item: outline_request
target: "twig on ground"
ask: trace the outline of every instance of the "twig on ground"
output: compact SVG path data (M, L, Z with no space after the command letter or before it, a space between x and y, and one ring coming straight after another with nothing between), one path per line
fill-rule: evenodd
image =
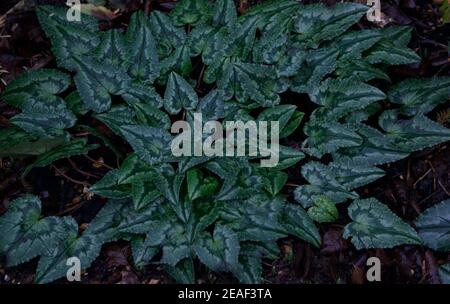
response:
M60 216L65 215L74 211L82 207L87 201L83 201L79 203L61 212L55 215Z
M301 186L293 183L287 183L284 185L292 187L298 187Z
M408 182L410 180L411 174L411 161L412 160L408 159L407 164L406 180Z
M74 134L74 136L79 137L84 137L91 134L91 133L87 131L85 131L78 133Z
M54 165L51 165L51 166L59 175L72 182L73 183L81 185L90 187L91 185L91 184L87 182L79 181L70 177L64 173Z
M417 181L414 182L413 187L415 189L417 184L427 176L431 171L431 169L430 169L424 173L421 177L420 176L418 180L417 178Z
M34 64L33 65L30 69L33 70L40 69L45 67L53 60L53 56L49 55L38 61Z
M417 203L414 201L410 201L410 203L411 205L418 215L421 214L421 210Z
M436 192L434 192L430 194L419 202L416 204L419 206L426 201L436 194L440 192L434 191Z
M437 181L439 185L445 193L449 196L450 196L450 193L443 184L436 174L436 173L435 169L430 161L426 160L426 161L429 165L430 166L432 171L433 171L434 176Z
M438 182L438 183L444 192L449 196L450 196L450 193L442 183L439 179Z
M25 7L25 0L21 0L13 7L0 17L0 31L1 31L6 23L7 15L12 13L13 12L22 8Z
M87 155L85 155L83 156L87 158L87 159L100 166L102 166L111 170L112 170L116 169L104 163L98 161L92 158Z
M91 177L98 179L100 178L100 177L94 174L89 173L82 170L78 168L74 162L69 158L68 159L69 163L70 163L74 170L75 170L79 173L86 176Z

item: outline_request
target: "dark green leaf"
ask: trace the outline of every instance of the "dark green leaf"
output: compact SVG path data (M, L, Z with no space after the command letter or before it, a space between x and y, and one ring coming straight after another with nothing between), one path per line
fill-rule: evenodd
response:
M339 214L337 209L335 205L331 200L326 197L318 197L314 202L313 206L309 208L307 214L315 221L319 223L329 222L333 222L337 220Z
M425 114L441 103L448 101L450 94L450 77L435 77L437 78L423 79L411 79L405 80L390 88L388 95L390 101L397 104L402 104L401 110L403 114L408 115Z
M150 164L155 164L163 162L163 161L171 158L172 153L170 149L171 141L171 135L163 129L136 125L125 125L120 127L120 132L127 140L133 148L137 155L143 160Z
M216 225L213 236L205 236L202 241L195 245L194 249L200 261L211 269L217 271L228 271L237 267L238 263L239 250L240 250L238 235L233 231L224 226Z
M198 103L198 99L197 95L194 90L189 84L189 83L176 73L171 73L169 77L168 83L166 89L164 99L164 108L171 114L177 114L183 109L191 110L195 109Z
M149 18L141 10L132 15L126 36L126 38L128 45L126 56L127 60L131 62L129 70L130 74L136 79L152 82L159 76L159 71L160 69L156 44L152 34L150 22Z
M130 84L131 80L126 71L119 68L102 64L95 59L88 57L83 57L83 59L74 59L78 65L77 70L78 72L74 79L79 93L87 107L97 113L105 112L111 107L111 94L116 95L121 95Z
M450 200L446 200L428 209L419 216L415 223L419 234L422 239L424 244L435 250L446 251L450 251Z
M442 284L450 284L450 264L444 264L446 265L442 265L439 269L439 276Z
M211 16L211 8L209 2L206 0L180 0L171 12L171 17L173 21L175 26L192 25L196 25L201 23L205 23Z
M359 20L368 10L367 6L356 3L339 3L332 7L328 7L323 4L316 4L304 6L299 11L295 19L295 32L299 34L296 38L298 42L313 46L317 46L319 42L332 39L340 35Z
M86 139L75 139L66 144L58 146L51 150L39 156L34 163L26 167L24 171L22 176L26 176L33 168L38 167L44 167L49 165L59 159L66 158L77 155L83 155L87 154L91 150L96 149L99 145L88 145Z
M391 248L398 245L405 244L421 244L420 238L417 234L414 229L404 222L387 207L375 199L372 198L363 200L355 200L348 209L349 215L353 221L345 227L343 237L347 238L351 237L352 242L358 250L364 248Z

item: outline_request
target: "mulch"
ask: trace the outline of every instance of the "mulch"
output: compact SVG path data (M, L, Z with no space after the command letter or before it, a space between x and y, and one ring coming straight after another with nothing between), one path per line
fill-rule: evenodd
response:
M382 283L439 283L437 271L439 265L450 262L450 254L435 252L420 246L398 246L392 249L357 250L346 240L342 239L342 229L348 221L346 210L349 204L339 204L340 218L336 223L319 225L323 241L322 247L317 249L302 241L291 238L280 239L281 257L274 261L264 261L264 278L266 283L351 283L358 284L366 282L365 273L365 262L369 256L378 256L382 262ZM73 156L71 164L66 160L57 161L53 167L34 169L26 183L22 182L19 174L26 163L22 160L0 159L0 215L11 200L30 190L42 197L46 214L70 214L81 224L89 222L106 201L96 196L87 199L83 193L84 186L76 183L59 174L60 168L74 179L93 183L111 168L116 166L116 158L107 150L99 149L88 158ZM450 198L450 142L439 146L415 153L408 158L383 167L387 173L385 177L357 191L363 197L374 197L385 203L398 215L411 224L419 213L442 200ZM394 82L409 77L426 77L450 75L450 54L448 49L450 37L450 25L443 23L438 8L432 1L420 0L383 1L384 23L413 26L413 36L410 46L422 56L423 61L419 64L391 68L389 74ZM56 66L49 44L32 9L21 9L4 15L20 1L17 0L1 0L0 13L4 21L0 26L0 65L9 73L0 75L1 81L7 84L26 69ZM127 242L116 242L104 245L100 256L83 275L82 283L137 283L156 284L173 282L160 267L151 265L139 270L133 267L130 246ZM127 21L132 11L141 8L146 10L155 9L171 10L173 1L155 1L149 6L146 1L141 5L139 0L123 0L126 4L123 14L113 20L103 20L104 28L120 26ZM22 265L8 269L0 268L0 283L32 283L37 263L36 259ZM210 274L204 267L199 265L199 283L224 283L235 282L229 274ZM450 128L450 103L445 103L428 115ZM9 127L9 119L16 114L17 110L0 102L0 127ZM300 164L288 170L290 183L296 184L303 181L300 175ZM259 1L242 1L236 1L241 13ZM37 3L64 4L66 0L38 0ZM296 138L290 138L292 146L302 141L302 133ZM366 21L358 25L362 28L375 26ZM293 189L288 189L284 192L291 198ZM336 0L321 1L332 6ZM0 91L5 85L0 82ZM302 1L308 3L319 1Z

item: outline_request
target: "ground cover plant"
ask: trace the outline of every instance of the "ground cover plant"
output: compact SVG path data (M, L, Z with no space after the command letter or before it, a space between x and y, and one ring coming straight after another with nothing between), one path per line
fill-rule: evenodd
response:
M410 78L393 83L388 75L389 67L420 62L420 56L409 47L411 27L401 26L367 29L354 27L369 9L359 3L339 3L331 7L320 4L300 4L295 1L267 1L240 15L232 0L180 1L169 14L154 9L148 16L142 11L133 12L127 28L100 29L97 18L84 14L79 22L68 22L64 8L45 5L36 8L40 24L51 42L57 66L27 71L8 84L0 99L21 111L10 119L11 126L0 130L0 157L25 158L28 165L20 174L25 183L34 169L50 166L55 162L107 148L116 156L118 165L83 189L107 200L87 226L81 227L71 215L44 215L41 199L28 193L13 201L0 219L0 252L6 267L13 267L36 258L38 262L34 282L47 283L66 276L68 257L80 257L83 269L88 269L100 253L103 244L121 240L131 245L134 267L142 268L150 264L161 265L177 282L193 283L199 271L229 272L241 283L258 283L262 281L263 260L275 260L279 255L279 240L291 236L319 248L324 240L318 228L320 224L336 222L341 216L346 218L343 235L356 249L389 248L405 244L425 246L439 252L448 252L450 247L450 200L445 200L427 209L408 224L379 199L358 194L356 190L385 176L383 165L405 159L412 153L450 141L450 130L426 115L447 101L450 95L450 77ZM205 120L279 121L282 142L278 166L262 169L258 160L250 157L173 157L170 148L172 122L181 119L191 120L200 111ZM288 170L299 170L303 179L298 185L288 185ZM441 281L448 281L449 265L440 267ZM311 108L307 111L299 98L308 98ZM284 189L293 186L295 190L289 197ZM93 139L79 134L90 134Z

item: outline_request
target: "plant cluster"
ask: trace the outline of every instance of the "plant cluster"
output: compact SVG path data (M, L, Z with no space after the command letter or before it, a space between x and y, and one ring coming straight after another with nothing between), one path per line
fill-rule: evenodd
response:
M66 276L66 260L75 255L86 269L99 254L102 244L121 239L130 241L135 265L140 268L152 262L161 263L178 282L195 282L194 265L199 261L213 271L231 272L242 283L258 283L261 279L261 258L275 259L278 254L277 240L291 234L319 248L322 240L315 223L332 222L339 217L335 204L352 201L348 213L352 221L344 228L344 235L358 248L387 248L402 244L423 244L436 250L448 251L450 247L450 200L440 203L421 214L413 228L397 216L385 205L373 198L360 198L355 190L382 177L385 172L378 166L405 158L413 152L450 140L450 130L424 116L450 96L450 78L408 79L389 87L386 94L373 84L389 85L388 66L418 62L421 58L407 46L411 28L394 26L381 29L354 30L353 26L364 16L368 7L354 3L341 3L331 8L320 4L300 5L296 0L268 1L239 16L232 0L181 0L169 15L155 10L148 17L142 12L134 12L127 29L100 30L96 19L84 14L80 22L67 22L65 10L51 6L39 6L36 13L50 41L59 69L43 69L26 72L8 85L0 98L22 111L11 119L12 127L0 130L0 155L14 157L35 155L37 159L24 170L24 178L33 168L47 166L59 159L87 153L98 147L72 135L86 116L98 120L131 145L132 151L117 169L111 170L89 190L109 200L82 234L73 217L42 216L40 199L30 194L15 200L0 220L0 252L6 257L6 266L14 266L40 256L35 281L45 283ZM205 120L236 121L264 120L280 122L280 138L287 138L298 129L304 117L295 104L287 104L281 96L287 91L307 94L316 107L301 130L307 137L300 150L285 146L280 146L280 162L275 168L263 168L251 157L174 157L169 149L173 135L169 132L171 122L183 117L190 121L194 112L201 112ZM295 203L289 202L281 192L288 178L284 170L304 159L306 153L308 161L301 166L301 173L308 183L295 189Z

